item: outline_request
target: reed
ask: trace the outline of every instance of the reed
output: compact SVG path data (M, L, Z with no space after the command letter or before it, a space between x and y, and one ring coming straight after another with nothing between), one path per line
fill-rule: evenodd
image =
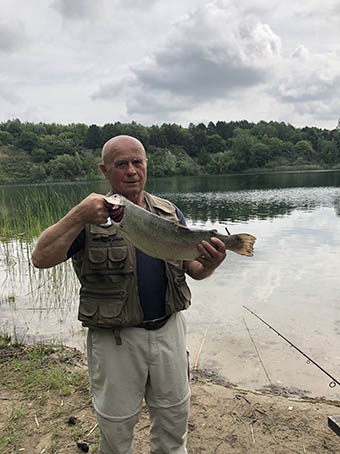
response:
M53 224L67 213L71 207L79 202L79 197L77 193L73 192L71 188L67 193L58 192L52 188L48 187L36 187L30 191L21 191L23 193L13 192L13 196L9 196L8 193L0 190L0 198L1 202L0 209L0 240L4 241L8 241L15 238L17 239L32 240L38 236L42 230Z

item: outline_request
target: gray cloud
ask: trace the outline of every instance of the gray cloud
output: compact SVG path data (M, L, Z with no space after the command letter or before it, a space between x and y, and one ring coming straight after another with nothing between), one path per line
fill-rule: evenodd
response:
M319 0L310 0L305 4L290 0L283 3L274 3L267 0L185 0L57 0L28 0L24 2L2 0L3 5L0 23L0 53L2 60L0 80L1 119L18 116L23 120L35 118L39 121L105 123L115 118L120 120L159 123L168 120L183 124L221 119L276 120L290 122L295 125L317 124L326 127L335 125L340 111L340 67L339 2L335 0L324 0L321 10Z
M100 3L100 0L92 1L94 0L71 0L73 1L65 0L54 0L50 6L62 15L64 19L68 20L82 19L87 18L92 16L98 6L98 3Z
M159 1L157 0L119 0L117 6L124 8L137 9L135 8L142 9L148 9L154 5Z
M11 52L19 50L25 46L28 40L28 38L25 33L24 26L20 21L16 21L9 24L0 21L0 52L11 53Z
M340 110L340 55L334 54L314 55L310 53L303 46L299 46L293 54L290 65L286 61L286 68L289 69L285 76L280 78L273 92L278 97L280 101L292 105L295 111L302 115L306 115L316 118L321 118L325 120L338 117Z
M148 112L151 108L157 111L168 111L182 110L184 105L194 106L202 102L216 100L234 93L235 91L258 85L266 81L272 62L280 56L281 41L273 32L269 26L238 14L233 3L226 0L220 0L207 4L184 17L174 25L171 33L163 46L152 53L147 59L131 67L131 79L121 81L121 89L127 91L129 95L127 105L129 114ZM94 98L109 97L114 91L111 84L101 86L93 96Z
M187 47L185 44L176 49L171 48L155 56L154 61L134 68L133 71L141 90L153 90L164 91L189 98L197 102L210 98L217 98L225 95L235 88L251 86L265 80L265 73L259 68L253 67L249 64L240 62L236 55L224 55L219 61L213 57L218 54L221 49L214 50L210 48L208 53L204 48L193 45Z
M0 91L0 98L2 99L6 102L12 105L16 105L21 103L23 101L16 93L9 89L9 87L1 84Z

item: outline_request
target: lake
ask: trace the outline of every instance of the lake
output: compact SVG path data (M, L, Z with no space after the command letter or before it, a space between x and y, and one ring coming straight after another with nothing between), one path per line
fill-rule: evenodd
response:
M192 306L186 313L191 365L214 371L225 379L243 388L260 389L271 386L289 390L297 395L323 396L338 400L340 396L340 387L329 388L331 379L286 342L271 329L244 308L249 308L327 371L331 376L340 382L340 281L339 277L340 257L340 171L324 172L294 172L248 175L167 178L149 180L146 190L171 200L183 211L189 227L213 228L224 234L226 226L231 233L247 232L257 236L254 258L243 257L230 252L227 258L211 277L200 282L188 278L193 296ZM52 340L85 350L86 331L77 320L78 283L68 262L49 270L37 270L29 262L36 234L34 229L44 228L91 192L105 193L110 189L106 181L75 184L0 187L1 204L0 211L7 233L0 243L0 330L27 342ZM33 232L28 235L27 224Z

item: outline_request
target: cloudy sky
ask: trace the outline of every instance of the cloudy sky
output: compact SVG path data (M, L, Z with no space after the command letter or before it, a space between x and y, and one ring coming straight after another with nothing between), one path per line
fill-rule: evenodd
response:
M284 121L297 127L310 126L334 129L340 117L340 2L336 0L319 0L275 2L268 0L0 0L0 122L15 118L25 121L40 122L103 124L116 121L125 122L135 121L145 125L173 122L187 127L189 123L246 120L254 122L265 120Z

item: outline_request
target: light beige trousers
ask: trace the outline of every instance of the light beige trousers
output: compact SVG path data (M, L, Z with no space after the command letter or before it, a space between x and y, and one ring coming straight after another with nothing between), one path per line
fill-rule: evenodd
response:
M88 361L90 381L93 395L93 402L100 430L100 454L133 454L133 432L144 398L149 409L150 417L150 454L186 454L187 425L189 416L190 394L188 375L188 361L186 347L186 332L184 315L180 312L172 315L164 327L153 331L140 328L123 328L120 333L123 345L116 345L115 339L111 330L103 330L88 329Z

